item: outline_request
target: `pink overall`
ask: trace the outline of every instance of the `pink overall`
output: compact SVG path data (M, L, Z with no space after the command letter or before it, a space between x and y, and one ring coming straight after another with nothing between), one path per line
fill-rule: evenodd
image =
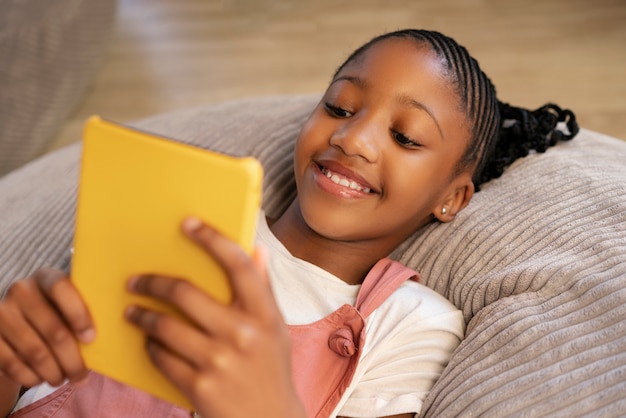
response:
M314 323L289 327L292 344L293 377L297 391L304 405L308 417L328 417L336 407L353 378L365 340L365 319L405 281L412 278L418 280L417 273L390 259L383 259L378 262L367 275L357 296L355 306L344 305L328 316ZM51 394L11 414L9 418L32 418L53 417L58 418L81 417L184 418L192 416L191 412L156 398L143 392L92 372L86 380L76 385L68 384Z

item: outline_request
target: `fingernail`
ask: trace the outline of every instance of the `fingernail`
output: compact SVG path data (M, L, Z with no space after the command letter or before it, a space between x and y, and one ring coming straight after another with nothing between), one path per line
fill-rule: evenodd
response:
M127 308L124 311L124 317L129 320L132 320L133 315L135 311L136 310L134 306L130 305L132 306L125 307Z
M135 291L137 286L137 283L139 279L139 276L133 276L129 278L127 282L127 289L130 291Z
M89 328L80 332L79 331L78 337L81 342L86 343L90 343L94 341L96 337L96 333L94 328Z
M199 218L193 217L187 217L183 222L183 228L187 231L194 231L202 226L202 222Z

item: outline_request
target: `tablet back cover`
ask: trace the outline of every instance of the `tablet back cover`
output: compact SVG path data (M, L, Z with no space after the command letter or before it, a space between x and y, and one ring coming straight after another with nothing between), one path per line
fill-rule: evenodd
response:
M122 318L125 308L133 303L176 315L172 310L158 303L126 292L126 283L129 278L139 273L155 273L188 279L218 300L228 304L231 297L228 282L218 265L202 250L183 235L179 226L184 217L191 215L198 217L239 243L248 254L253 248L257 216L261 201L262 171L260 163L252 158L238 158L226 156L179 143L91 117L85 125L71 277L89 307L97 329L97 341L81 347L86 364L90 369L184 407L192 407L178 390L152 365L145 351L145 336Z

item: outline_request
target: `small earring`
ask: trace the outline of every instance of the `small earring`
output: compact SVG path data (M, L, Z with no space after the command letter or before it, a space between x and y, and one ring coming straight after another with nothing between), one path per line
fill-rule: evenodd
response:
M447 213L447 209L448 208L444 207L441 209L441 214L445 215Z

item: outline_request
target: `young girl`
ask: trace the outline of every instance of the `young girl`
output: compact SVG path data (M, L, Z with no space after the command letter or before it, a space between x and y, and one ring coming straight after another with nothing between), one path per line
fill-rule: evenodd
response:
M463 335L464 324L459 311L441 296L416 282L418 275L385 257L417 230L431 222L451 222L468 203L480 184L500 175L506 166L532 149L542 152L560 139L571 139L578 131L573 113L550 104L533 112L500 104L491 83L465 49L439 32L408 29L379 36L356 50L337 70L325 94L301 130L295 147L294 170L298 194L285 213L275 220L260 218L258 234L259 248L251 258L209 226L192 217L182 223L183 232L220 263L229 276L235 297L232 306L221 305L183 280L153 274L130 278L128 290L167 302L189 317L187 323L137 306L128 307L126 318L147 333L146 349L155 365L186 395L202 417L266 416L271 417L346 416L358 417L414 416ZM188 412L84 369L76 341L92 342L97 332L79 295L63 271L41 270L28 279L14 283L0 305L0 412L16 417L40 416L53 410L58 416L190 416ZM566 122L567 134L556 130L557 122ZM21 387L31 388L14 404Z

